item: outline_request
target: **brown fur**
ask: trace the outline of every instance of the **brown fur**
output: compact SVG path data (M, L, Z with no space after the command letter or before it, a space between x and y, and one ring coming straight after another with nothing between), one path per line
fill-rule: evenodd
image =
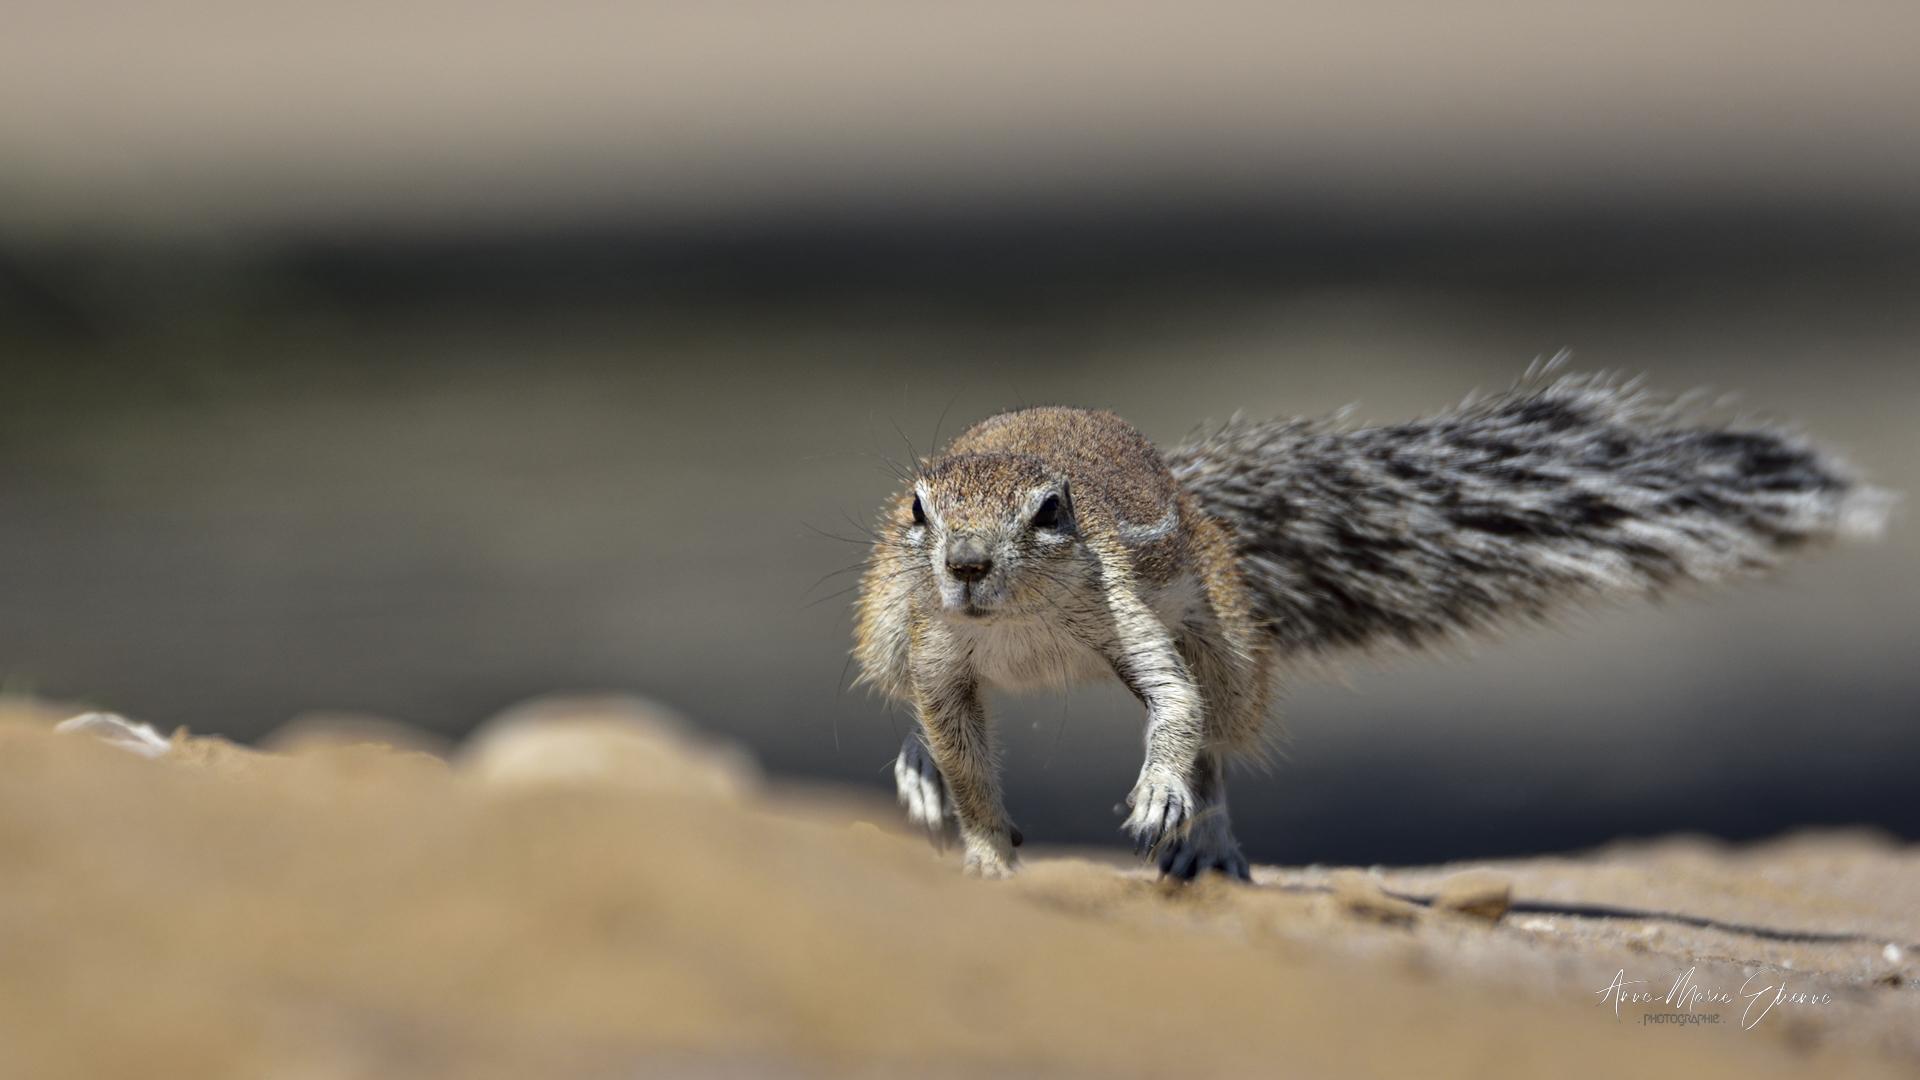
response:
M911 816L937 830L951 814L965 843L969 869L992 876L1012 869L1012 830L1001 805L991 733L979 692L984 685L1064 684L1102 675L1120 678L1148 709L1148 750L1127 828L1187 873L1212 866L1244 875L1245 865L1227 827L1222 772L1227 757L1257 750L1267 706L1269 657L1238 572L1229 533L1183 492L1150 442L1112 413L1053 407L996 415L961 434L889 507L860 593L856 651L863 680L914 706L936 775L914 766L920 746L906 747L896 771ZM1000 578L963 587L941 568L946 543L965 536L989 546ZM1028 520L1049 493L1061 500L1061 529L1038 528ZM993 598L987 615L978 619L955 612L985 592ZM926 525L914 522L915 498L922 502Z
M1766 569L1811 542L1878 530L1892 497L1857 481L1843 462L1787 431L1714 425L1605 378L1548 378L1557 360L1510 390L1416 422L1355 430L1305 421L1235 422L1164 460L1148 441L1112 413L1057 407L992 416L960 436L888 508L860 596L856 653L864 680L916 708L924 735L909 740L896 762L896 781L910 817L934 829L957 823L972 871L993 875L1011 870L1016 836L1002 810L982 686L1052 685L1116 676L1147 706L1147 752L1125 827L1177 877L1215 868L1244 877L1247 868L1227 825L1223 770L1228 758L1258 752L1276 658L1311 660L1339 650L1423 646L1618 595L1650 595Z

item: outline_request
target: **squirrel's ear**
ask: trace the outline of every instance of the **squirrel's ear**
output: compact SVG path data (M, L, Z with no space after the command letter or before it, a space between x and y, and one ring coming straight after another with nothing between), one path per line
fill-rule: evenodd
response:
M1063 477L1059 485L1059 494L1063 516L1067 520L1071 522L1074 518L1074 510L1069 481Z

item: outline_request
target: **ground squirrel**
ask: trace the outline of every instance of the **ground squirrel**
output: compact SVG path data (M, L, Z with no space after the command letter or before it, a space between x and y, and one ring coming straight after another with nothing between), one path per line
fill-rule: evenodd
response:
M1858 483L1840 460L1777 428L1718 426L1610 379L1533 373L1509 390L1412 423L1353 429L1336 421L1235 421L1164 456L1117 415L1066 407L1030 408L985 419L915 469L910 482L884 510L858 598L856 656L863 681L915 708L920 725L894 762L898 793L912 820L937 832L956 824L970 873L1007 875L1021 839L1003 807L983 689L1055 686L1115 676L1146 706L1146 752L1124 827L1167 875L1183 879L1211 869L1245 880L1249 869L1229 826L1224 779L1228 761L1259 752L1274 675L1289 662L1381 646L1417 647L1513 621L1545 618L1581 600L1649 593L1770 568L1785 552L1817 540L1878 529L1890 498Z

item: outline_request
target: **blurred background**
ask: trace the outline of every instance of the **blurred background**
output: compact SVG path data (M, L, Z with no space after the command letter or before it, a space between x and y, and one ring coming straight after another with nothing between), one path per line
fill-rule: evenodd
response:
M995 410L1048 401L1114 408L1164 444L1234 412L1405 418L1509 382L1534 358L1570 347L1578 366L1644 374L1656 389L1739 391L1733 409L1803 422L1884 485L1911 492L1920 462L1920 63L1920 10L1907 3L1807 6L1710 0L1602 5L984 5L962 13L880 2L685 4L52 4L26 0L0 40L0 685L247 740L310 710L371 712L456 735L513 701L560 688L627 689L657 698L750 747L772 771L887 790L905 715L845 685L849 595L862 529L894 485L888 467ZM1402 862L1551 851L1685 829L1741 840L1804 825L1865 823L1920 840L1913 762L1920 759L1920 542L1900 518L1884 543L1810 558L1775 583L1599 614L1452 657L1409 659L1289 690L1287 758L1273 775L1238 780L1235 811L1248 852L1261 861ZM1139 708L1114 688L1000 702L1013 816L1037 842L1109 844L1139 760Z

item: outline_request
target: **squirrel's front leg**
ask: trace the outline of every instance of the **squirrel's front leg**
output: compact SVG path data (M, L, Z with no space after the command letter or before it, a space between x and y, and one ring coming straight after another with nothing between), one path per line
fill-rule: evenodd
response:
M1206 738L1203 700L1193 676L1170 635L1153 611L1128 588L1109 589L1109 605L1114 633L1105 646L1106 657L1118 677L1146 707L1145 758L1139 778L1126 803L1131 812L1122 827L1134 837L1138 852L1155 851L1169 835L1176 835L1189 825L1199 805L1191 783Z
M975 676L962 665L914 658L914 695L925 745L945 783L964 848L966 872L983 877L1006 877L1014 871L1014 831L1004 810L996 774L990 728Z

